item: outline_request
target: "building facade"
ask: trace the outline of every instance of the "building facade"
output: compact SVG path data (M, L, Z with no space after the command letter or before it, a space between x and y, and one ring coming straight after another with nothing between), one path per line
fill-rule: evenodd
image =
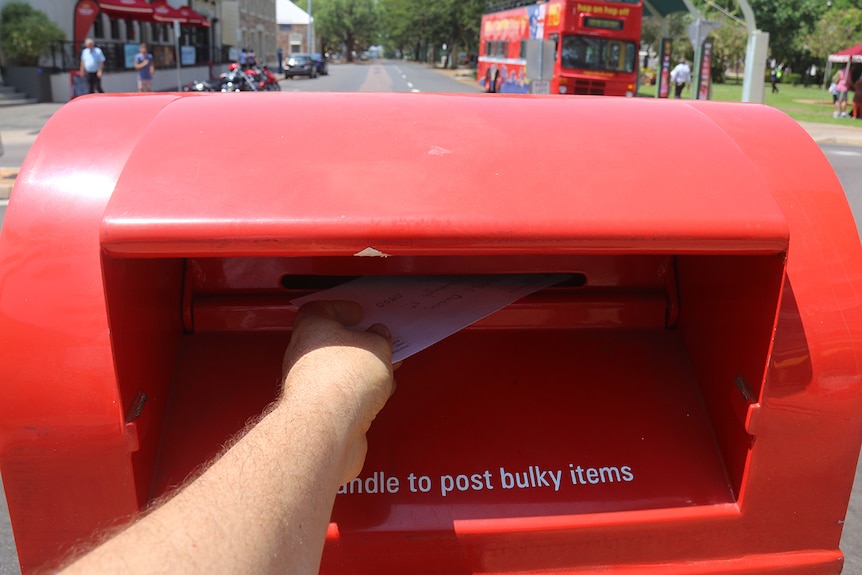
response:
M315 43L312 39L312 46L309 50L308 38L309 34L309 28L312 24L313 20L306 11L290 0L276 0L276 18L278 26L278 32L277 47L285 56L290 54L316 52Z
M50 97L46 100L43 94L30 94L30 88L20 90L43 101L65 102L76 93L75 73L78 69L83 38L92 37L106 55L105 72L102 83L107 92L136 91L136 74L133 68L134 57L141 42L146 42L155 58L157 72L153 80L153 90L178 90L186 83L216 75L237 59L242 48L255 50L258 62L274 64L277 60L278 30L276 20L276 0L80 0L83 5L79 11L79 0L29 0L30 6L43 12L65 32L67 40L54 45L39 61L39 75L50 75ZM3 79L7 85L17 86L15 79L24 76L28 70L8 70ZM0 9L11 2L16 0L0 0ZM0 53L0 64L9 65L3 59Z
M180 26L179 46L194 48L194 64L201 65L212 63L220 64L230 59L231 49L253 49L261 62L276 62L277 32L275 0L137 0L142 4L154 7L165 3L174 11L189 7L206 22ZM119 17L111 11L109 5L117 3L105 1L105 6L96 17L86 36L94 38L100 47L145 42L152 46L160 66L171 66L167 53L173 54L176 39L174 27L168 23L155 21L148 17ZM77 0L28 0L30 5L43 12L66 32L69 43L75 43L75 16ZM81 46L69 44L63 59L56 56L50 61L40 62L45 68L69 68L69 58L74 59ZM14 0L0 0L1 8ZM188 56L182 65L192 65ZM109 62L109 72L115 63Z

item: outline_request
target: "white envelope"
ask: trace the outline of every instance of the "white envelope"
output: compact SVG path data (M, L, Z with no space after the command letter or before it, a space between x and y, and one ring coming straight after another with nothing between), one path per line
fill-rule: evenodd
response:
M513 275L423 276L366 276L335 287L292 300L298 306L312 301L329 300L347 300L359 303L364 310L363 321L350 329L363 330L376 323L382 323L391 330L393 341L393 362L398 362L416 353L529 294L568 279L567 274L523 274Z

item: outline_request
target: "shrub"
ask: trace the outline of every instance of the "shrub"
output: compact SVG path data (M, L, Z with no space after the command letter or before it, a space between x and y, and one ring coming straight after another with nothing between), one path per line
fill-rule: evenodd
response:
M781 83L788 83L794 85L798 85L802 83L802 74L794 72L792 73L785 73L782 78Z
M5 6L0 13L0 28L2 32L0 39L0 47L10 63L25 66L34 66L38 64L39 57L48 50L52 42L65 40L65 34L59 26L50 20L44 12L33 8L29 4L14 2Z

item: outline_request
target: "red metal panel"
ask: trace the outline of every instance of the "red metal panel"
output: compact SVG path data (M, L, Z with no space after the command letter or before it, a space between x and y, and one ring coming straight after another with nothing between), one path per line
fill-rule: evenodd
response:
M212 122L226 112L222 98L185 98L168 107L152 122L126 167L105 215L102 242L110 251L198 254L305 254L309 247L330 255L352 255L370 246L392 255L415 255L473 253L558 253L586 249L618 252L779 251L787 247L787 224L755 167L705 114L693 108L637 100L626 103L628 122L608 130L607 120L620 110L610 99L509 98L494 100L480 96L427 95L405 98L395 94L314 94L296 94L290 105L304 110L287 129L266 131L256 137L256 159L263 165L281 165L286 157L295 158L297 142L310 153L303 155L303 169L279 179L266 170L244 173L239 183L218 168L236 164L235 150L223 144L234 135L230 122ZM284 99L279 95L253 94L254 104L241 97L231 102L249 123L265 125L282 111ZM667 125L686 125L686 131L710 146L709 162L704 160L700 146L670 140ZM332 121L335 109L339 118L349 118L336 139L320 127ZM458 102L458 127L453 130L451 106ZM369 118L367 109L386 110ZM673 161L659 159L670 153Z
M87 96L58 111L38 137L24 163L5 216L0 243L0 391L0 464L21 566L26 573L60 555L99 526L108 524L139 508L129 462L131 446L124 427L125 411L119 397L109 336L97 229L106 203L137 139L154 117L174 96L158 95L149 100L136 100L135 113L123 121L122 137L112 130L94 129L94 119L103 115L105 100ZM80 135L87 134L85 146Z

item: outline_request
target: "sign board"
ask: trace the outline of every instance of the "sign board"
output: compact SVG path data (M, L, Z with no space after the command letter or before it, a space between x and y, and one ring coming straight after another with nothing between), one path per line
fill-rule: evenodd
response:
M127 43L123 45L124 53L124 64L125 68L129 69L133 69L135 65L135 57L140 51L140 44L133 44Z
M672 38L662 38L660 46L660 56L659 61L660 65L657 76L657 98L668 98L670 90L670 67L672 51Z
M75 71L70 72L70 99L90 93L89 92L89 85L86 77L81 77L76 69Z
M703 20L699 18L689 25L686 29L687 34L693 46L697 47L702 45L713 29L720 27L720 23Z
M533 80L530 85L531 87L530 92L533 94L550 94L550 80Z
M181 63L183 66L194 65L196 62L196 48L193 46L181 46Z
M710 95L711 65L713 41L712 38L708 38L701 47L701 57L699 69L699 73L697 83L697 100L708 100Z
M550 79L553 75L554 71L555 49L555 42L549 40L533 39L524 40L526 44L526 77L532 79Z

